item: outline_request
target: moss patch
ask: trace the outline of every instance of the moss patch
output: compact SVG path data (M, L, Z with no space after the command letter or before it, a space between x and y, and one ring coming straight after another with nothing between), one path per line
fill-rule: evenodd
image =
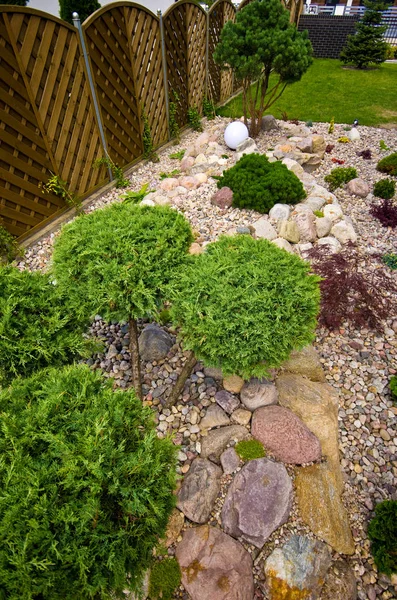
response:
M235 447L236 452L243 461L247 461L251 460L265 457L265 451L263 446L258 440L255 439L251 440L243 440L237 443Z
M181 571L178 563L175 558L166 558L161 561L155 563L152 568L150 573L149 596L152 600L157 600L159 597L163 600L171 600L174 592L181 582Z

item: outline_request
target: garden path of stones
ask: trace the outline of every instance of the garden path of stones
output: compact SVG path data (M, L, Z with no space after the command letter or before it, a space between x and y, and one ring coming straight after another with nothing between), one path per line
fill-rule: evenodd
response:
M181 481L165 541L169 556L175 554L181 566L183 584L173 597L196 600L308 599L335 600L397 599L397 582L377 573L369 549L366 528L376 503L385 499L397 499L397 412L388 393L388 379L397 372L397 315L390 315L382 333L344 327L334 332L318 329L314 346L295 353L270 380L245 382L236 376L223 378L221 371L196 364L176 407L163 407L186 358L171 326L141 323L140 343L145 401L154 411L160 438L171 432L180 448L178 456ZM222 233L244 233L269 239L286 250L303 256L314 244L327 244L330 252L338 252L348 240L356 242L362 259L361 268L368 273L382 267L373 254L397 251L396 233L382 226L369 215L373 183L381 178L375 167L378 160L386 154L378 148L381 139L396 152L396 131L359 127L360 139L346 144L336 142L347 131L339 124L331 135L326 124L315 123L312 129L266 117L258 141L247 140L235 153L224 146L222 133L229 120L219 118L206 124L205 132L185 135L179 146L163 151L158 164L145 163L129 177L134 191L147 182L154 191L144 199L144 204L170 204L185 214L197 234L190 253L198 254ZM267 154L270 161L280 159L301 179L309 197L298 206L276 205L266 217L252 211L230 208L231 196L226 189L218 192L212 177L233 165L241 155L255 151ZM90 366L115 379L115 385L126 389L131 383L128 325L121 323L104 323L98 314L90 331L105 340L107 351L88 360ZM324 185L324 175L336 166L333 157L357 169L360 178L331 194ZM19 268L46 269L56 232L29 248ZM234 449L236 442L256 437L266 447L266 457L242 463ZM84 209L88 212L120 199L120 192L114 189ZM356 152L370 148L373 160L360 159ZM181 173L160 181L159 173L176 169ZM182 161L171 159L169 155L181 149L187 150ZM334 144L332 153L325 153L326 144ZM324 217L315 217L313 211L322 210Z

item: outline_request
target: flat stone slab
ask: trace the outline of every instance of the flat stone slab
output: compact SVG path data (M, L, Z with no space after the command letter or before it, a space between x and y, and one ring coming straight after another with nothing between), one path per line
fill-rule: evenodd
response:
M293 494L292 482L284 466L280 464L265 458L250 460L237 474L229 488L221 514L222 528L229 534L237 538L241 537L249 543L261 548L270 535L279 527L288 520L292 504Z
M312 381L319 382L325 382L326 380L324 371L318 355L315 349L311 346L307 346L299 351L293 351L288 360L281 365L283 369L291 373L301 375L306 377Z
M218 459L225 448L232 440L239 441L251 438L249 431L244 426L238 425L231 425L210 431L207 436L202 438L201 445L202 443L201 454L202 458L207 458L213 455Z
M200 527L187 529L176 549L176 557L182 570L182 583L192 600L253 600L254 590L254 584L252 572L253 566L251 557L241 544L224 533L219 529L205 525Z
M266 584L268 595L268 600L317 600L320 595L326 573L331 564L331 555L325 543L309 539L305 536L294 535L280 548L276 548L266 560L264 569L266 577Z
M216 403L227 413L230 414L240 405L238 398L231 393L225 390L221 390L216 393L215 398Z
M217 404L213 404L208 407L206 414L203 418L200 423L200 429L210 429L221 426L230 425L230 419L224 410Z
M222 469L207 459L198 458L193 461L190 469L184 478L182 485L177 495L177 506L187 518L196 523L205 523L209 518L218 494L220 490L220 479L222 475Z
M295 481L297 498L299 508L302 520L307 524L315 535L329 544L333 549L342 554L354 554L355 548L347 514L340 497L334 475L325 462L318 465L314 465L298 469Z
M286 463L297 464L302 464L320 460L321 456L321 446L319 440L299 418L292 411L280 406L268 406L257 409L253 414L251 431L253 436L261 442L266 449L270 450L275 456L279 460Z

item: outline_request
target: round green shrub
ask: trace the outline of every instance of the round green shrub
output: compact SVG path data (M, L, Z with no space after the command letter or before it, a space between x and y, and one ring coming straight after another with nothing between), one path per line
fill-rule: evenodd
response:
M163 560L154 562L150 572L149 593L149 597L153 600L171 600L175 591L181 582L181 572L179 564L175 558L164 558Z
M338 167L332 170L329 174L324 177L324 179L329 185L329 189L332 191L338 188L347 183L353 179L357 178L357 172L355 168L351 167L344 168L342 167Z
M377 170L381 172L386 173L393 176L397 176L397 152L395 152L386 157L382 158L377 165Z
M254 439L250 440L242 440L237 443L235 447L235 450L238 455L243 461L247 461L251 460L265 457L265 452L264 448L262 444L259 440Z
M169 439L158 439L151 411L138 401L133 390L112 392L112 383L83 365L43 371L26 380L16 379L9 388L0 391L0 409L2 420L0 435L0 540L0 597L51 600L74 600L124 598L123 590L140 588L143 574L150 564L153 547L164 533L170 513L174 505L175 469L175 447Z
M303 347L313 340L320 300L319 277L309 274L310 266L299 258L284 251L266 240L255 240L246 234L234 237L224 236L206 247L206 252L196 257L180 273L174 285L171 312L174 322L180 326L184 345L208 366L220 367L225 374L238 374L245 378L266 376L271 368L277 367L288 358L293 349Z
M387 254L382 256L382 262L391 269L393 270L397 270L397 254Z
M16 375L28 376L35 371L50 365L56 366L71 362L82 356L87 356L93 345L83 338L82 333L87 323L76 318L76 314L67 309L67 297L60 292L58 286L52 284L48 275L38 272L20 271L12 266L0 266L0 385L8 384Z
M277 203L286 203L294 205L306 197L302 183L295 174L279 161L270 164L266 156L253 153L242 157L233 167L225 171L216 184L221 188L226 186L233 190L233 207L253 209L261 213L267 213Z
M373 190L375 196L386 200L390 199L394 196L395 192L395 182L389 179L383 179L375 183Z
M154 314L160 305L165 288L173 272L183 261L193 240L190 225L183 215L168 207L144 207L121 203L81 216L65 226L55 244L53 258L54 271L57 284L69 294L71 304L77 313L92 316L98 313L106 319L128 320Z
M2 226L0 216L0 264L6 264L10 262L15 259L18 254L19 250L18 244L13 236Z
M375 509L375 516L370 522L368 528L368 536L372 543L371 550L375 563L380 571L389 576L397 572L397 501L385 500L377 505Z

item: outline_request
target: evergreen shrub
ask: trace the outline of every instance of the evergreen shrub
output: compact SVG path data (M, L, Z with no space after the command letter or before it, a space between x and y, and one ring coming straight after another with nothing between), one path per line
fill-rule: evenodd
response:
M397 254L390 253L392 254L386 254L382 256L382 260L384 264L393 270L397 270Z
M397 376L392 376L390 380L390 386L391 396L394 403L397 403Z
M329 185L329 189L332 191L338 188L347 183L353 179L357 178L357 172L355 168L351 167L343 168L345 167L339 167L332 169L330 173L323 178Z
M169 439L158 439L150 410L142 405L132 390L112 392L112 383L84 365L42 371L26 380L16 379L9 388L0 391L0 408L3 426L0 431L0 488L0 597L9 599L76 600L125 598L123 590L139 590L143 574L150 564L152 551L159 537L164 534L169 516L174 504L175 470L175 447Z
M387 179L383 179L375 183L374 187L373 192L375 196L386 200L390 199L394 196L395 192L395 184L393 180Z
M242 157L233 167L225 171L218 181L218 189L227 186L233 190L233 207L253 209L261 213L267 213L277 203L286 203L294 205L305 198L306 194L302 184L298 177L279 161L270 164L266 156L254 153Z
M224 236L206 247L206 252L193 258L178 275L173 287L171 313L174 322L180 326L184 345L208 366L220 367L225 375L235 373L245 378L266 376L271 368L277 367L288 358L293 349L303 347L313 340L320 300L319 277L309 274L310 266L299 258L286 252L264 239L255 240L246 234L233 237Z
M1 218L0 221L0 265L9 263L17 257L19 250L18 244L15 239L1 224Z
M377 166L377 170L381 172L386 173L393 176L397 176L397 151L383 158L378 162Z
M397 572L397 501L390 500L386 500L375 506L375 516L370 522L368 528L368 536L371 541L371 550L375 563L380 571L389 576Z
M0 385L8 383L17 375L25 377L46 366L58 366L72 361L82 356L87 356L93 348L93 343L84 339L82 334L88 322L76 318L76 313L68 309L67 295L61 293L58 286L52 284L48 275L38 272L20 271L12 266L0 266Z

